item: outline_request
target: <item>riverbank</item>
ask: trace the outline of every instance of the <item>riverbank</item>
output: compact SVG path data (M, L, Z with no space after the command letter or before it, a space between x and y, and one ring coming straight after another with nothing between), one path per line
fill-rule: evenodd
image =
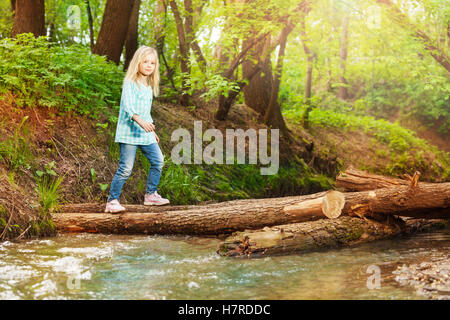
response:
M431 299L446 300L450 300L450 246L444 250L447 252L433 252L431 255L430 260L419 263L401 266L396 270L392 272L395 276L395 280L403 286L413 286L416 290L417 294Z

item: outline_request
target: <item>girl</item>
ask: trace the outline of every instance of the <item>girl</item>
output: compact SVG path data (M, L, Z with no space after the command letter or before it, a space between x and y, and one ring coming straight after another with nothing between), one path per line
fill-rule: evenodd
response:
M157 192L157 186L160 180L161 172L164 162L164 157L159 147L159 138L155 132L155 127L150 113L153 96L157 96L159 92L159 62L156 50L142 45L135 53L131 61L124 80L123 85L119 115L116 132L115 141L120 147L120 156L119 167L111 183L110 192L107 202L105 212L116 213L125 211L124 207L120 205L119 198L124 184L131 174L137 149L139 148L147 158L151 165L148 176L146 193L144 199L144 205L162 205L169 204L169 200L161 197Z

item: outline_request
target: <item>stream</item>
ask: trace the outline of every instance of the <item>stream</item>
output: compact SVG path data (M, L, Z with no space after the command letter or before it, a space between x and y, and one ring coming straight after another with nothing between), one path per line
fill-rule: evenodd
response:
M237 259L221 257L215 253L221 240L214 238L205 238L182 236L146 236L83 234L66 234L44 239L0 243L0 299L225 299L424 299L413 287L401 285L395 281L392 272L400 266L427 260L432 255L450 253L450 228L441 230L364 244L356 247L330 250L285 256L277 256L254 259ZM374 269L379 271L380 279L379 288L370 288L369 280Z

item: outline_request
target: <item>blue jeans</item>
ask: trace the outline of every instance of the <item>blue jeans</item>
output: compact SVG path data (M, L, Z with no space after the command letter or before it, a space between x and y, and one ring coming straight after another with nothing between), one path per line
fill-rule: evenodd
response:
M149 145L134 145L122 143L119 143L120 149L120 156L119 167L112 181L110 189L110 194L107 201L111 201L115 199L119 200L120 195L124 184L129 177L131 175L135 159L137 149L139 148L149 161L151 165L148 176L147 183L146 193L152 193L157 191L157 186L159 183L164 162L164 157L157 142Z

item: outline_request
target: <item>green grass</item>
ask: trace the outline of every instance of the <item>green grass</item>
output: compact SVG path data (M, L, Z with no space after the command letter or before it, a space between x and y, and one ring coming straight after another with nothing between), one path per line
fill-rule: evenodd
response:
M51 213L57 209L60 203L61 199L61 194L60 187L62 180L63 182L64 177L57 177L57 178L50 176L45 175L37 180L37 184L36 191L38 192L39 200L43 214Z
M408 172L413 168L429 170L429 166L434 171L434 175L445 180L450 176L450 159L448 154L431 145L426 141L418 137L415 132L405 128L396 123L392 123L383 119L376 119L370 116L359 116L315 108L310 113L309 120L312 127L335 128L345 131L362 131L371 136L375 139L372 144L378 143L389 148L389 155L384 151L377 151L377 154L383 157L389 156L391 163L387 165L384 173L391 174L396 174ZM301 124L304 109L290 109L283 112L285 117ZM437 167L435 162L426 161L424 155L426 153L433 154L436 160L440 163L442 168Z
M13 135L0 142L0 161L7 165L9 169L15 172L20 169L30 169L33 162L34 158L29 141L29 132L27 127L25 123L28 118L28 115L22 119L21 123L15 130Z

